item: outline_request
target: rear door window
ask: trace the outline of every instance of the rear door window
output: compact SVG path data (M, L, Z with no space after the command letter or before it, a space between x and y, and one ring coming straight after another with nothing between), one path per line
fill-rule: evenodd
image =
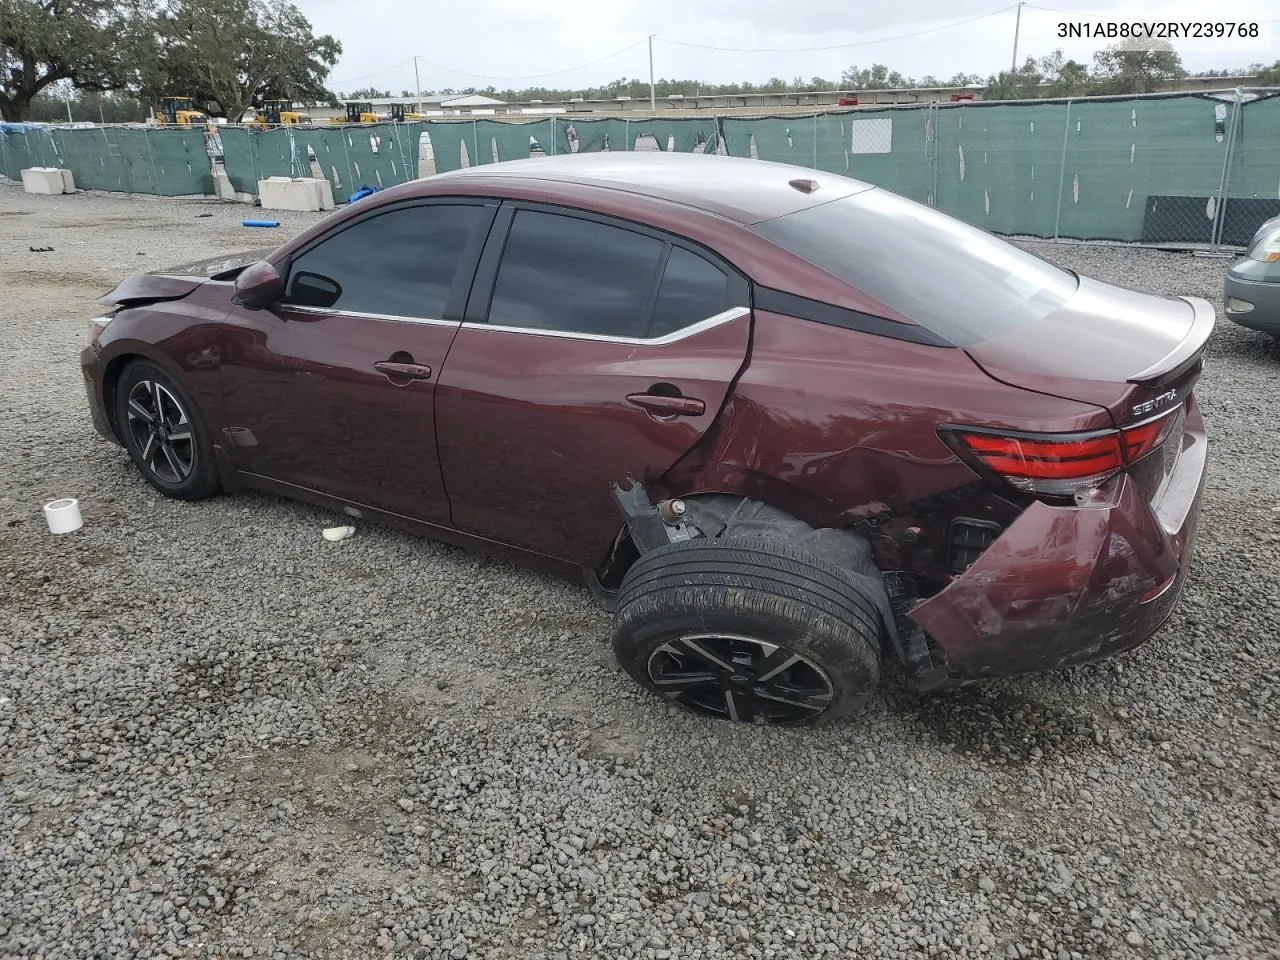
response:
M773 243L809 261L878 300L955 345L964 347L992 339L1058 310L1077 291L1076 276L1000 238L923 205L877 188L756 224L752 229Z
M648 336L659 337L675 332L719 314L735 306L744 305L731 302L730 279L723 270L703 257L681 247L672 246L660 285Z
M506 240L489 310L489 323L500 326L629 338L644 337L648 323L654 286L665 245L659 239L619 227L571 216L524 209L517 211Z

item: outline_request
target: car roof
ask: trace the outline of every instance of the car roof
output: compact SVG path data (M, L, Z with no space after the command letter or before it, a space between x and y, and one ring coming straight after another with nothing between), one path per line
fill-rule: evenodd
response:
M428 180L491 178L538 180L542 186L563 185L565 200L572 200L576 187L585 186L612 189L676 203L750 225L875 188L861 181L793 165L726 156L650 151L557 155L487 164L441 174Z

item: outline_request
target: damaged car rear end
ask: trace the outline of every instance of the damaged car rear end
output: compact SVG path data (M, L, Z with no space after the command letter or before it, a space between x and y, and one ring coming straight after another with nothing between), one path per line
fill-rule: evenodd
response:
M913 325L872 327L853 313L758 289L752 356L717 426L672 478L676 487L747 490L818 527L848 529L867 538L896 615L886 631L917 690L1066 666L1118 653L1144 642L1170 617L1186 576L1207 468L1206 430L1193 393L1216 317L1205 299L1152 296L1076 276L995 237L883 191L868 191L753 226L754 232L833 275Z

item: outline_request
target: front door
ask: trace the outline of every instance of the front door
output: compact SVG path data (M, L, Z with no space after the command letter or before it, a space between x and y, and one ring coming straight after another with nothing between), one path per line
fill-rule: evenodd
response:
M455 297L459 317L469 274L458 289L461 263L478 252L496 207L475 201L418 203L380 211L341 227L291 259L283 302L269 311L236 310L228 320L227 346L221 371L227 443L245 472L427 522L447 524L450 518L435 445L435 385L460 323L446 318Z
M747 356L750 328L746 282L735 271L704 252L663 235L597 217L568 215L525 205L507 205L494 224L468 308L468 321L458 331L437 387L436 406L440 458L456 528L586 566L601 563L623 522L610 496L610 483L630 477L652 484L684 454L712 424Z

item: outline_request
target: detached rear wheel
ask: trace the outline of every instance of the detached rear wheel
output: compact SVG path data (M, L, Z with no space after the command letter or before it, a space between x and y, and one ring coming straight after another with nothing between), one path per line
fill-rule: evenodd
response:
M211 443L193 402L168 374L149 361L135 361L124 370L116 387L115 396L117 425L129 456L151 485L165 495L179 499L194 500L206 498L217 491L219 484Z
M623 668L642 685L694 711L733 721L790 725L826 724L859 709L879 685L883 624L875 603L837 566L787 544L754 539L697 539L669 544L641 556L627 573L620 588L615 619L614 649Z

